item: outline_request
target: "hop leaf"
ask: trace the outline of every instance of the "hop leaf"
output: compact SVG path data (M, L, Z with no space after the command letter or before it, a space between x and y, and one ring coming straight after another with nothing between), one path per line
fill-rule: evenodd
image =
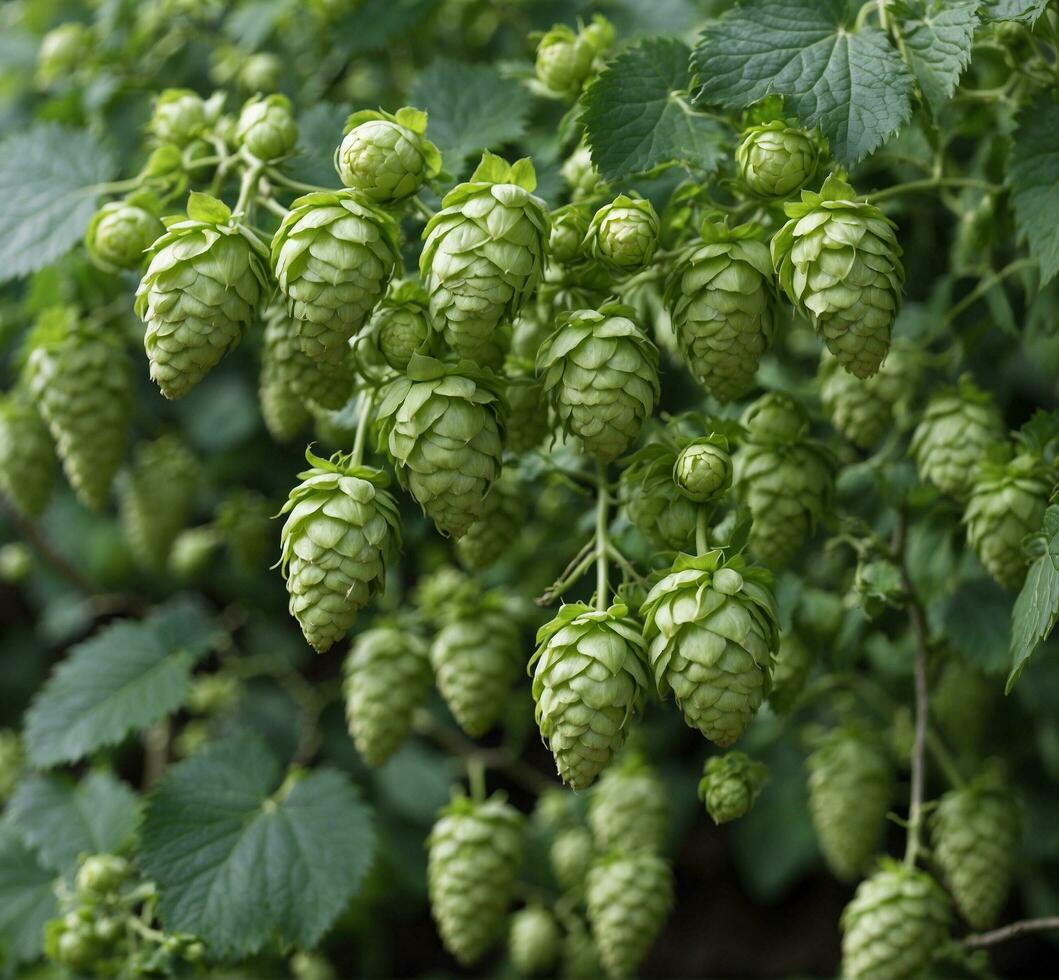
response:
M558 925L552 913L540 906L530 906L516 913L512 918L509 937L509 946L513 965L522 975L529 976L549 972L558 958L560 937Z

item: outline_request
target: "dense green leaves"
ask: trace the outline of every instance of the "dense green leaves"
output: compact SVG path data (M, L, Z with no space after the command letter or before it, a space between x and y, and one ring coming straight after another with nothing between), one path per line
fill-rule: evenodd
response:
M1042 280L1047 281L1059 272L1059 223L1054 219L1059 210L1059 106L1047 96L1043 96L1020 113L1009 174L1015 216L1020 236L1028 242L1031 253L1040 263Z
M989 579L979 578L964 583L954 594L942 603L940 617L945 636L956 650L988 672L995 673L1003 671L1007 663L1007 652L1010 636L1008 613L1010 606L1010 595Z
M1044 12L1048 5L1048 0L986 0L983 13L987 20L998 21L1014 21L1032 25Z
M940 7L930 2L912 6L909 12L914 15L900 24L910 65L925 99L935 113L952 96L960 77L970 60L972 38L978 22L977 10L981 0L964 0Z
M35 958L41 951L44 923L55 914L56 901L53 889L55 874L41 865L33 851L21 838L11 823L0 823L0 961L5 967L10 963L16 964Z
M1044 525L1045 552L1033 562L1014 607L1012 618L1011 652L1012 660L1008 689L1016 682L1038 645L1049 635L1059 619L1059 506L1052 505L1045 514Z

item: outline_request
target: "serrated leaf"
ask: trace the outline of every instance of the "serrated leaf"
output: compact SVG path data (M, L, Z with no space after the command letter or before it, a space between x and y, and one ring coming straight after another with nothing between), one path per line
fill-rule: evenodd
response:
M322 102L313 106L299 116L297 154L291 159L288 169L292 176L305 183L323 186L332 186L338 183L333 161L334 151L341 141L344 121L353 109L349 104Z
M1053 505L1045 512L1044 533L1048 535L1045 553L1035 560L1031 565L1012 612L1011 657L1011 670L1007 683L1007 691L1011 690L1038 646L1051 632L1059 619L1059 506Z
M36 856L10 823L0 823L0 950L4 952L5 966L14 965L34 959L40 955L43 943L43 931L45 923L57 914L57 903L53 888L55 875L40 864Z
M282 19L289 14L297 11L298 0L253 0L236 7L224 22L224 32L244 49L252 51L260 47L269 37Z
M392 40L408 32L421 23L439 5L442 0L361 0L350 13L338 20L329 30L331 45L348 54L360 54L382 49Z
M606 179L618 180L673 161L703 174L711 173L727 153L726 140L731 134L717 121L694 110L686 101L690 83L688 47L676 39L650 38L626 50L612 61L582 96L582 118L595 165Z
M981 0L964 0L943 6L933 1L917 10L917 16L900 24L911 69L929 106L936 113L952 96L960 77L970 60L973 35L979 21L977 12Z
M983 18L989 21L1017 21L1032 26L1047 8L1048 0L989 0L983 11Z
M741 108L774 92L784 95L785 111L795 114L806 127L820 126L837 160L853 164L880 146L910 116L913 79L884 33L870 25L854 31L846 22L845 0L750 0L706 27L692 56L692 65L702 83L696 99Z
M23 276L43 267L63 255L82 237L96 208L100 194L99 185L113 177L114 163L111 155L93 134L53 124L40 124L11 136L0 142L0 283Z
M120 850L134 834L139 820L139 798L125 783L104 772L91 772L79 784L64 776L37 774L21 780L9 803L9 816L28 844L36 850L43 866L66 875L75 869L78 855L84 853L112 853Z
M146 872L161 887L160 912L168 930L192 932L208 943L215 954L241 956L255 952L275 933L285 942L312 948L357 890L372 861L375 840L368 809L347 777L332 771L316 771L296 781L287 792L282 765L258 737L247 735L215 743L169 771L150 798L141 836L141 854Z
M1059 105L1053 103L1049 95L1043 95L1019 114L1009 173L1009 183L1012 189L1012 200L1019 237L1027 242L1031 253L1040 263L1042 286L1059 272L1059 198Z
M990 579L981 578L964 582L958 590L941 604L941 620L945 637L957 651L989 673L995 673L1004 669L1010 642L1010 599L1007 593Z

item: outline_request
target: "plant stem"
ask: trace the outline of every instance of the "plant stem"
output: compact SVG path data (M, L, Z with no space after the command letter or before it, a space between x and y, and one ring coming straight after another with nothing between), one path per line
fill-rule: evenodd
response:
M244 214L249 217L248 211L259 180L266 166L262 163L254 162L244 172L241 179L239 195L233 211L234 214Z
M305 183L289 178L280 171L274 168L267 169L267 175L271 181L287 188L305 193L326 192L333 189Z
M928 749L951 785L956 788L962 787L965 782L948 749L936 732L928 728L926 737Z
M607 608L609 591L607 550L608 540L608 513L609 497L605 469L602 463L597 461L598 492L595 535L596 541L596 609L602 611Z
M1000 943L1024 933L1048 930L1059 930L1059 916L1017 921L1003 927L984 933L968 935L963 942L970 948L982 948Z
M709 548L708 523L711 509L705 505L700 505L697 512L695 537L696 543L696 553L701 556L706 553Z
M581 578L597 559L595 548L595 537L589 545L589 549L586 554L584 548L580 554L584 555L579 561L575 558L576 564L572 562L567 571L540 596L535 601L538 606L546 606L561 596Z
M866 195L867 202L874 204L907 193L931 190L943 187L958 187L975 188L991 192L998 192L1002 190L1001 186L977 179L971 178L949 177L934 177L895 185Z
M356 466L361 465L365 448L367 434L373 414L376 395L375 390L368 390L361 393L357 427L351 457L352 464Z
M1022 258L1013 261L987 278L983 278L975 288L949 310L942 323L946 326L951 324L959 314L972 305L996 285L1009 276L1023 269L1038 267L1037 260L1030 258Z
M486 798L486 776L484 759L479 754L471 754L466 757L466 770L472 798L476 803L483 803Z

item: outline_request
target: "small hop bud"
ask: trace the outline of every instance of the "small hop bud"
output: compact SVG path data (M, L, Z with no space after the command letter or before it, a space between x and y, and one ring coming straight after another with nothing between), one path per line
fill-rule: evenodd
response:
M535 68L538 80L550 91L559 95L574 98L591 72L596 50L592 43L582 34L577 34L568 26L556 25L542 35L538 43Z
M32 554L26 545L19 542L11 542L0 547L0 581L9 584L16 584L24 580L31 570L33 562Z
M79 892L91 892L99 894L113 893L121 886L128 874L128 864L123 858L108 854L99 854L86 857L81 864L76 874L76 886Z
M582 257L582 248L588 229L589 219L584 208L574 205L567 205L553 213L549 249L552 258L561 263L572 263Z
M247 57L237 72L237 80L243 89L249 92L271 92L277 88L283 75L284 67L282 60L275 54L268 52L257 52Z
M89 32L83 24L72 22L60 25L48 32L42 40L38 53L38 71L40 80L45 84L50 84L71 74L83 60L89 49Z
M131 200L109 202L99 209L93 217L86 233L85 243L90 255L103 266L121 269L133 269L144 260L146 251L164 232L164 226L155 214Z
M248 100L241 111L236 129L236 139L251 154L261 160L270 161L287 155L293 148L297 140L298 130L294 120L290 101L283 95L274 94L262 99L255 97Z
M602 179L592 160L591 152L586 145L582 144L562 163L561 173L570 189L571 197L574 201L582 201L592 196L602 183Z
M167 89L161 93L156 102L148 128L160 141L172 143L182 147L187 145L206 127L208 120L207 106L204 100L194 92L188 89Z
M613 201L599 209L592 219L586 240L594 257L617 272L633 272L643 268L651 261L657 248L660 228L659 217L648 200L619 195Z
M426 137L427 114L406 106L394 115L368 110L352 114L346 122L345 136L335 155L335 166L344 185L359 191L370 200L380 203L389 203L403 200L415 194L424 182L434 177L441 170L441 158L438 150Z
M554 914L539 906L530 906L518 912L512 917L509 944L512 961L519 973L528 976L549 972L559 955L560 933Z
M788 127L781 121L777 120L748 129L735 153L742 180L751 192L761 197L778 198L786 197L797 191L808 182L816 170L818 159L817 146L811 136L801 130Z
M754 761L743 752L733 751L721 756L713 756L707 760L698 788L698 794L711 818L718 824L729 822L745 815L751 809L767 778L767 768L762 764Z
M711 436L691 443L682 450L674 464L673 478L679 491L693 502L704 503L721 495L732 485L732 461L727 449L727 440L721 436Z
M601 14L595 14L591 22L583 27L578 35L590 44L597 55L601 55L608 51L614 44L616 39L616 32L614 26Z

